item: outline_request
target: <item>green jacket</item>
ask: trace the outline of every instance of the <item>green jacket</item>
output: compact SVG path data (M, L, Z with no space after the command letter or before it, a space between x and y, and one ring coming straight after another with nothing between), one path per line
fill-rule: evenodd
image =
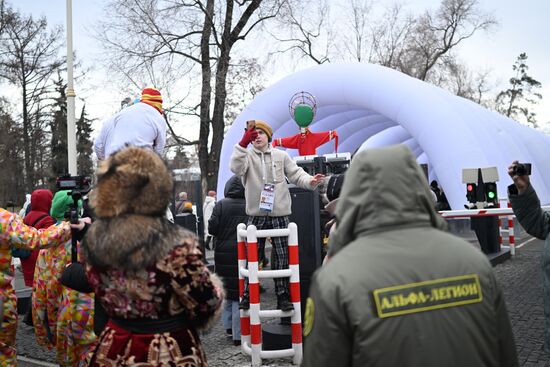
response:
M537 238L545 240L542 258L543 276L544 305L545 323L545 351L550 355L550 235L550 214L541 210L541 205L538 197L533 187L530 185L520 196L511 186L509 197L513 210L519 222L526 232Z
M348 171L336 210L337 228L329 243L332 257L326 265L315 273L306 307L304 326L304 359L302 367L344 366L368 367L413 366L431 367L450 366L518 366L515 344L503 297L489 262L484 255L467 242L443 231L445 223L437 214L431 201L428 185L420 168L406 146L393 146L360 153L354 159Z
M56 192L52 200L52 203L50 211L50 215L54 218L59 222L64 220L65 214L69 211L71 206L74 203L72 197L69 195L70 191L68 190L61 190ZM78 200L78 211L80 212L82 208L82 200Z

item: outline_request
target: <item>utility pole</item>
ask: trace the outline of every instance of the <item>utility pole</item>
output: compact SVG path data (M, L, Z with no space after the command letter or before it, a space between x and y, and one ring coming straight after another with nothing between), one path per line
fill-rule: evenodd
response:
M66 4L67 18L67 80L68 84L67 91L67 138L68 160L68 171L70 175L77 175L77 160L76 137L75 114L75 99L76 95L73 86L73 55L72 32L72 0L67 0Z

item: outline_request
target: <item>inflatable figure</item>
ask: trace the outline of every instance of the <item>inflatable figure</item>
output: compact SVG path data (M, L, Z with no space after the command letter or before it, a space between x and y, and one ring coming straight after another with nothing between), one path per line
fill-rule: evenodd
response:
M313 155L317 155L316 148L334 139L335 141L335 152L337 152L338 146L338 133L334 130L322 132L312 132L308 127L314 119L316 111L316 102L314 97L308 92L297 92L291 99L289 105L289 110L292 117L300 128L300 133L292 136L281 138L274 138L272 144L273 147L281 146L285 148L298 149L299 156Z

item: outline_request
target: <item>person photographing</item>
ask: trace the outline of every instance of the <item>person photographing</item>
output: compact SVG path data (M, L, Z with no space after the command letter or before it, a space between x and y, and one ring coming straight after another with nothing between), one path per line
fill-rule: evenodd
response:
M543 282L543 295L545 320L544 335L544 349L547 355L550 355L550 214L542 210L540 201L534 188L530 182L531 164L519 163L516 159L508 168L508 173L514 183L508 187L508 192L509 200L516 218L525 231L532 236L545 241L542 256Z
M250 120L240 142L234 146L230 164L231 171L241 178L245 189L246 211L248 218L248 225L255 225L259 230L266 229L280 229L288 227L291 210L291 199L287 181L303 189L314 190L325 177L321 174L311 176L295 163L286 152L272 148L271 144L273 131L269 124L261 120ZM273 257L272 270L288 269L288 237L272 237ZM278 278L274 280L277 299L277 308L286 311L294 310L289 295L289 278ZM249 309L248 286L245 282L245 291L239 305L240 309ZM265 239L258 239L259 246ZM247 148L252 142L252 149Z

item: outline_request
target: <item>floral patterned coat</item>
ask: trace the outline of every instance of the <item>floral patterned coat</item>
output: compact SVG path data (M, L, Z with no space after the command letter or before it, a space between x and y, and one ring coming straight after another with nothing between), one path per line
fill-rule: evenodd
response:
M101 266L87 265L89 282L110 318L108 325L102 334L90 366L127 366L139 363L140 366L206 366L206 359L196 330L208 322L220 308L223 295L223 288L219 279L209 271L203 262L196 238L191 232L177 229L178 244L170 246L167 252L154 263L134 271L125 270L122 266ZM130 331L119 323L123 320L158 320L181 316L177 328L168 332L146 333ZM93 233L88 233L84 245L88 244L93 249L91 243L95 237ZM118 248L130 247L127 243ZM91 231L99 224L95 222Z
M64 245L54 248L40 250L36 265L34 279L34 289L32 303L33 307L32 311L37 342L48 349L56 348L57 362L63 366L77 366L95 345L97 338L93 331L94 294L80 293L63 286L60 282L61 275L66 266L71 263L71 243L69 239Z
M65 223L58 226L52 226L47 229L39 230L25 225L20 217L15 214L0 208L0 320L1 324L0 331L0 366L16 366L16 362L15 340L17 325L17 302L14 290L12 286L12 282L14 275L14 270L11 264L11 247L30 249L44 248L51 246L56 246L67 241L71 234L69 225Z

